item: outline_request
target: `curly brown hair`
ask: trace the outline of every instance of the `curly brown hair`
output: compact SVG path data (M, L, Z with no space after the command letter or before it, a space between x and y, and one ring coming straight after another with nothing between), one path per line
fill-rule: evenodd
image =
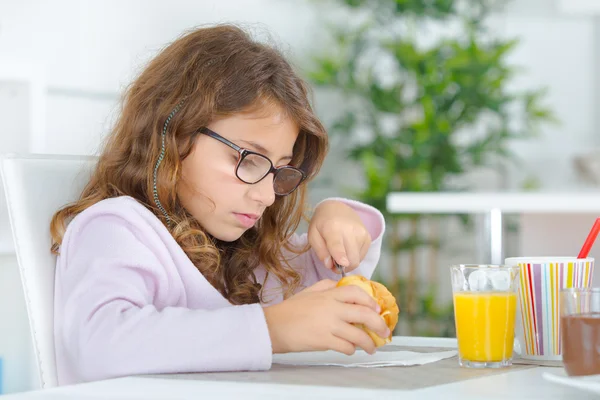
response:
M285 298L294 292L301 282L300 274L293 269L283 255L284 248L296 254L307 249L290 248L289 241L305 215L306 185L319 171L328 148L327 132L312 110L309 99L309 88L277 49L256 41L242 29L229 24L198 28L186 33L161 51L141 73L124 94L120 116L107 140L91 178L78 200L59 210L51 220L52 251L57 255L69 220L102 199L126 195L133 197L160 218L193 263L212 285L234 304L246 304L260 301L262 284L258 283L254 271L260 263L282 283ZM182 161L190 154L200 127L204 127L217 118L264 107L265 104L276 104L301 128L294 146L292 165L300 167L309 177L292 195L278 198L264 213L259 223L234 242L219 241L207 234L196 220L181 205L176 190L181 174ZM169 123L165 139L166 153L157 174L158 199L169 216L170 224L153 200L153 171L160 153L162 128L170 113L181 103L184 98L184 103Z

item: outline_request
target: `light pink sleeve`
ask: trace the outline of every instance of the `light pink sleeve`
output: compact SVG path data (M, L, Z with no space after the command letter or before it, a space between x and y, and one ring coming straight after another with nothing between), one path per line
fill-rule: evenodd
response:
M372 243L365 257L358 268L348 273L348 275L362 275L370 279L379 261L384 231L385 231L385 221L381 212L373 207L364 203L348 199L340 198L329 198L322 201L336 200L343 202L351 207L357 212L366 228L371 235ZM313 249L310 250L293 259L291 263L295 268L303 274L302 288L310 286L319 281L325 279L339 280L341 276L326 268L317 256ZM294 245L300 247L304 246L308 240L307 234L294 235L291 240Z
M136 374L245 370L264 370L270 368L272 352L268 331L262 308L259 304L232 306L210 309L190 308L160 304L181 304L186 301L185 292L174 289L184 284L169 253L159 240L147 241L143 236L144 232L131 227L121 219L108 215L93 218L76 234L57 270L58 295L55 307L61 322L57 330L65 352L64 357L78 372L83 380L95 380Z

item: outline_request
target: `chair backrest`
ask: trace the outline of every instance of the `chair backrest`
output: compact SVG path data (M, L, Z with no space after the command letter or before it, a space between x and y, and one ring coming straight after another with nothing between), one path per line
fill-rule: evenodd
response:
M29 155L3 155L0 159L0 171L2 175L12 233L26 304L41 388L57 386L57 379L53 325L54 281L56 257L50 251L51 242L49 228L49 224L53 215L60 207L77 199L90 176L91 171L97 160L93 157Z

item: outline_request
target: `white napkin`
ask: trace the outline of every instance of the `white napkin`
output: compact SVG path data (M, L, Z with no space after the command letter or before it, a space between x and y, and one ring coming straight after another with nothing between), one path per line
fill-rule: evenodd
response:
M421 365L435 362L458 355L456 350L427 353L423 353L407 351L380 351L371 356L363 350L358 350L351 356L332 351L316 352L309 352L282 354L277 354L273 356L273 363L280 364L302 366L331 366L354 367L363 367L368 368L392 366L404 366Z

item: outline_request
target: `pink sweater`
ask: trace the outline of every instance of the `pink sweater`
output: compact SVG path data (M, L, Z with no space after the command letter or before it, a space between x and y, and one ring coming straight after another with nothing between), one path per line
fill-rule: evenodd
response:
M246 370L265 370L271 368L272 348L262 306L283 301L277 279L271 276L264 286L268 304L232 305L199 272L158 218L131 197L120 197L102 201L82 212L68 226L57 262L55 286L55 343L59 385L135 374ZM365 259L353 273L371 277L379 258L384 226L383 216L375 208L350 200L338 199L353 207L360 215L372 237L372 244ZM326 278L338 280L339 276L326 269L311 250L293 260L292 264L303 275L303 285L307 286ZM306 235L295 235L292 240L300 245L307 242ZM258 282L263 282L265 271L261 266L256 273Z

